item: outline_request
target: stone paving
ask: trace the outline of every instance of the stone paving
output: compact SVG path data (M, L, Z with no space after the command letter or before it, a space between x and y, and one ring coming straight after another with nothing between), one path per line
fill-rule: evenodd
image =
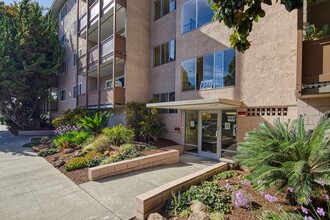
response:
M28 141L28 137L16 137L10 134L6 130L2 125L0 127L0 219L32 220L45 219L75 219L129 219L133 217L135 212L135 197L156 187L214 164L216 162L189 155L182 155L179 164L151 168L82 184L78 186L56 169L44 159L39 157L28 148L21 147L23 143Z

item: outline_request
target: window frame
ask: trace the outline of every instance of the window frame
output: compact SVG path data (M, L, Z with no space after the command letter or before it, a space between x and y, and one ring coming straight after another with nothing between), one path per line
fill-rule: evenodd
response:
M176 39L171 39L170 41L163 43L154 47L153 48L153 66L154 68L159 66L173 62L177 61L176 60ZM160 64L156 65L155 53L156 48L159 48L159 63ZM168 44L168 55L167 53L168 62L162 62L165 61L165 54L163 48L165 48L165 45ZM171 46L171 42L173 42L174 46L174 50L173 52L174 58L172 61L171 58L171 53L172 55Z
M65 4L61 9L59 13L60 21L61 22L62 22L68 13L67 3L65 3ZM64 15L62 15L62 13L65 8L66 10L66 11Z
M168 14L172 13L173 12L177 9L177 0L168 0L169 4L168 5L168 13L165 13L164 10L165 10L164 7L164 1L166 0L157 0L153 1L154 5L153 16L153 20L154 22L167 15ZM156 16L156 3L160 3L160 13L159 17ZM174 2L174 7L171 11L171 2Z
M66 45L66 33L63 33L60 38L60 45L61 47L65 47ZM63 37L63 42L62 40Z
M60 90L59 93L59 102L63 102L66 101L67 95L67 91L65 87L64 89ZM62 99L62 92L64 92L64 99Z
M113 87L114 86L108 87L107 84L109 82L111 82L112 85L112 79L108 79L110 80L106 80L104 85L104 89L112 89ZM120 77L116 77L115 80L116 81L117 81L122 78L124 79L124 83L125 81L125 76L118 76ZM125 82L124 85L122 88L125 88Z
M181 5L181 35L183 35L192 31L200 28L209 24L213 22L211 19L211 21L204 24L200 26L198 26L198 21L199 11L198 13L199 5L199 0L190 0L186 2ZM196 25L195 23L195 28L185 32L183 32L183 19L184 15L183 10L183 6L193 1L194 1L195 1L195 7L196 7L195 11L196 11L195 15Z
M66 60L64 60L61 65L61 67L59 71L59 75L63 75L67 73L67 64Z
M183 62L191 60L194 60L195 64L195 89L185 90L183 88L183 83L182 72L180 72L181 76L181 92L203 91L205 91L215 89L219 89L232 88L236 86L237 84L237 76L236 78L237 70L237 51L233 48L226 48L226 49L213 52L214 53L209 53L202 56L200 56L184 60L181 61L180 66L181 68ZM228 50L233 50L235 53L235 57L236 61L235 66L235 81L234 85L226 86L225 87L224 83L222 87L215 87L216 85L216 53L222 52L222 66L224 63L225 56L224 58L225 51L230 51ZM197 70L197 59L201 57L203 58L203 78L204 76L204 57L211 55L213 54L213 83L212 88L200 90L200 84L198 87ZM222 71L224 71L224 67L222 67ZM224 77L224 75L222 72L222 77ZM202 79L201 83L203 81Z
M74 85L72 88L72 99L75 99L79 96L77 95L81 95L82 89L82 83L78 83L78 90L76 90L77 85Z

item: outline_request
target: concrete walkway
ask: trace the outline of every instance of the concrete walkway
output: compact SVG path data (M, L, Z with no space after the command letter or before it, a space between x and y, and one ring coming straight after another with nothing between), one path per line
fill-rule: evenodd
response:
M141 170L133 172L112 177L105 178L98 181L94 181L79 185L91 195L111 210L115 212L121 219L129 219L135 216L136 201L135 197L152 189L169 182L200 170L216 163L216 162L208 160L198 157L186 154L185 154L180 157L181 162L179 164L155 167Z
M44 159L36 156L30 149L26 149L21 147L23 143L27 142L28 138L24 137L15 137L4 130L2 126L0 133L0 219L30 220L47 219L66 219L70 220L83 219L121 219L78 186L56 169Z
M0 128L0 219L49 219L109 219L113 220L118 219L129 219L134 217L135 209L135 197L156 187L214 164L215 162L189 155L182 155L180 164L151 168L83 184L78 186L56 169L44 159L36 156L36 154L29 149L21 147L23 143L27 142L28 138L24 137L15 137L10 134L2 127Z

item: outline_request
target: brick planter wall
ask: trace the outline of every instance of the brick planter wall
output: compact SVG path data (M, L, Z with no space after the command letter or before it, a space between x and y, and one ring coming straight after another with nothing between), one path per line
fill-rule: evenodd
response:
M172 197L172 192L176 193L179 191L183 192L183 191L187 190L190 186L198 184L203 181L208 179L216 174L226 170L228 170L228 164L221 162L214 165L203 169L194 173L178 179L165 184L147 192L136 197L136 201L137 205L136 210L136 219L141 220L147 219L148 215L153 212L157 211L163 207L164 203Z
M168 164L179 163L179 151L171 149L164 152L132 159L130 160L126 160L114 163L103 165L91 168L88 169L88 177L91 181L114 175L125 173L146 168L162 165Z

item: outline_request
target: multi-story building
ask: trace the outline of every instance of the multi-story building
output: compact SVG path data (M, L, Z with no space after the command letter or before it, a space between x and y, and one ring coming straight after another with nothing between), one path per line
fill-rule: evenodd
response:
M52 8L59 21L59 34L61 41L67 48L66 58L58 82L59 99L58 108L60 112L68 108L83 106L92 109L108 109L116 113L109 124L124 123L125 119L124 111L126 103L134 101L145 102L152 98L159 99L157 103L147 104L148 107L159 108L164 116L168 132L165 137L184 145L186 151L210 158L230 159L237 152L237 143L243 140L245 132L255 129L263 121L273 122L277 118L283 120L294 119L303 115L307 128L312 128L323 113L330 109L330 37L325 37L315 40L303 41L304 29L303 25L307 22L312 23L319 27L326 23L330 24L330 1L321 0L290 13L280 4L266 7L266 16L254 25L250 38L253 46L243 54L237 52L230 47L229 38L231 30L216 21L212 21L213 14L206 0L96 0L92 1L72 0L54 0Z

